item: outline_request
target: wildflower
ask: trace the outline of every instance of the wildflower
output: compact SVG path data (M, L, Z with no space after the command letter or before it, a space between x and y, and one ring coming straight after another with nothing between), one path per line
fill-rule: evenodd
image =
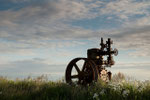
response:
M98 94L96 93L94 93L93 99L94 99L98 98Z
M103 89L100 93L101 95L105 94L105 90Z
M134 81L134 85L136 88L139 87L139 82L138 81Z
M75 87L78 87L78 82L76 80L74 83Z
M124 90L122 94L124 98L125 97L128 96L130 92L129 90Z
M144 87L143 86L139 86L138 88L138 92L142 92L144 89Z
M117 83L113 83L108 85L115 91L121 91L122 90L121 85L123 84Z
M124 78L121 82L124 83L126 82Z

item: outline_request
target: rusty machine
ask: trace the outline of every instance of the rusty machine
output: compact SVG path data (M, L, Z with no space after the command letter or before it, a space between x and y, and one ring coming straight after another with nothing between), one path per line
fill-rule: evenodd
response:
M93 82L94 81L98 81L96 80L100 79L107 82L107 81L111 80L111 72L106 70L106 67L111 67L115 63L113 59L113 53L116 57L118 54L118 50L116 49L112 49L111 46L113 43L113 42L109 37L105 44L103 41L103 38L101 38L100 48L92 48L87 50L87 58L76 58L71 61L68 65L66 69L65 78L67 83L71 83L69 84L76 82L78 84L89 84Z

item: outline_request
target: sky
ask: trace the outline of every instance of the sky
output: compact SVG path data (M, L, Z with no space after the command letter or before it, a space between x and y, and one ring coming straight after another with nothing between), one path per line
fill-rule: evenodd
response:
M48 76L50 80L58 80L64 77L67 64L74 58L79 57L87 57L87 49L96 47L99 48L100 38L103 37L105 41L110 37L114 42L113 47L119 49L119 55L114 57L116 64L109 69L113 74L121 72L127 75L135 78L139 80L150 80L150 0L0 0L0 76L5 76L9 78L25 78L29 76L35 77L43 74Z

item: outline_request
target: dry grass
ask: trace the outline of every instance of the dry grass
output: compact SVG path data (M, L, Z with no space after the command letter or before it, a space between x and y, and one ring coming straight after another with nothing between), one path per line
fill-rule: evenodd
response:
M107 83L107 84L99 80L99 81L90 85L86 86L73 85L71 86L67 84L62 81L52 82L53 81L48 81L47 77L43 75L34 79L33 79L30 77L27 78L23 80L17 79L15 81L9 80L8 79L4 77L0 77L0 100L150 100L150 81L140 82L141 81L132 80L128 78L123 74L121 73L117 73L119 74L114 75L111 82Z

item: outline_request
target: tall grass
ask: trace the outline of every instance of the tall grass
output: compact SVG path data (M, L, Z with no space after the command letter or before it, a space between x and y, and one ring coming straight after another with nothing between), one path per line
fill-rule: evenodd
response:
M29 77L27 79L21 80L17 79L13 81L14 80L8 80L7 78L1 77L0 78L0 100L150 100L150 81L140 82L141 81L132 80L128 78L126 78L123 74L119 73L119 74L113 76L112 81L108 83L105 83L100 80L97 82L90 85L85 86L75 85L77 84L71 85L69 85L62 81L59 81L55 82L49 81L43 76L38 77L35 79L33 79Z

